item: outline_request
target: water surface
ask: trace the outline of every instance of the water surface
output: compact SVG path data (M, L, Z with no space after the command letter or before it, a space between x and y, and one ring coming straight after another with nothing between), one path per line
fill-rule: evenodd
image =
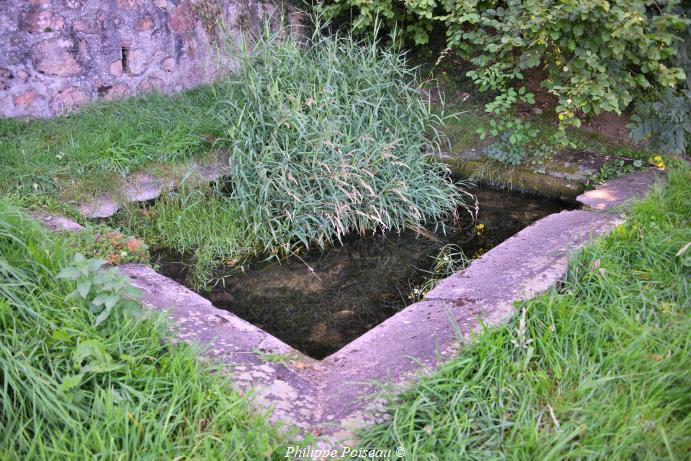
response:
M464 211L460 212L460 220L441 226L430 226L425 233L407 232L380 234L364 237L353 236L344 240L344 244L322 252L314 251L279 262L274 260L251 263L242 271L235 269L220 269L217 275L224 278L209 292L201 294L211 300L216 307L227 310L265 330L309 356L320 359L334 352L416 300L414 292L424 281L442 247L447 244L459 245L468 258L477 257L542 217L573 207L565 202L516 192L477 187L470 191L478 198L479 210L475 221ZM185 275L181 263L164 259L160 261L163 273L177 279Z

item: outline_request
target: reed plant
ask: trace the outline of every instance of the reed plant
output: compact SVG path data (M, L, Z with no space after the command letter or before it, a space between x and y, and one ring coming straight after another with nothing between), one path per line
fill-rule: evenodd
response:
M444 123L444 116L432 110L430 100L421 89L414 70L407 65L404 54L372 42L359 42L350 35L326 35L318 23L312 34L300 40L287 40L284 31L272 32L268 26L251 44L244 42L240 49L229 49L241 63L239 73L218 85L218 95L233 95L218 102L214 115L226 129L218 141L232 152L233 194L253 233L268 236L262 243L265 249L291 251L298 247L323 247L338 241L347 233L412 228L454 212L463 203L462 196L450 178L449 171L433 158L440 152L441 135L437 128Z

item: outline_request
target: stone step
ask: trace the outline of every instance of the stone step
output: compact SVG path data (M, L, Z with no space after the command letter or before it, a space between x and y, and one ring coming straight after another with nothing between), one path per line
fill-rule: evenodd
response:
M157 177L144 172L137 172L127 177L124 187L121 191L110 194L102 194L96 197L92 197L80 203L77 208L82 216L89 219L106 218L114 215L124 203L143 202L158 198L162 192L174 190L187 178L194 177L202 181L212 182L230 174L231 170L228 153L221 151L209 163L191 162L182 177L172 178Z

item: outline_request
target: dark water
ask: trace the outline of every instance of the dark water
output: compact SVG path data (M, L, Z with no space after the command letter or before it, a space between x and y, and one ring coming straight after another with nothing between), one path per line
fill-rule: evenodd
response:
M416 300L413 291L427 278L437 255L445 244L459 245L468 258L475 258L542 217L572 207L567 203L520 193L476 187L472 192L477 198L480 208L475 222L463 211L458 222L446 224L445 232L438 225L421 234L411 231L346 239L342 245L323 252L313 252L281 261L259 262L245 267L244 272L236 269L217 274L224 278L209 293L203 293L216 307L227 310L265 330L309 356L319 359L331 354ZM181 279L180 263L161 259L161 273Z

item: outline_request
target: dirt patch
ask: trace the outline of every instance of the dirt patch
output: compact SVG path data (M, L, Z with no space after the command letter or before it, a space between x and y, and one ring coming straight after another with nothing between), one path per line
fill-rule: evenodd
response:
M629 130L627 126L629 122L628 117L610 112L605 112L595 117L589 122L582 125L583 129L588 132L600 134L617 142L633 146L634 144L629 135Z

